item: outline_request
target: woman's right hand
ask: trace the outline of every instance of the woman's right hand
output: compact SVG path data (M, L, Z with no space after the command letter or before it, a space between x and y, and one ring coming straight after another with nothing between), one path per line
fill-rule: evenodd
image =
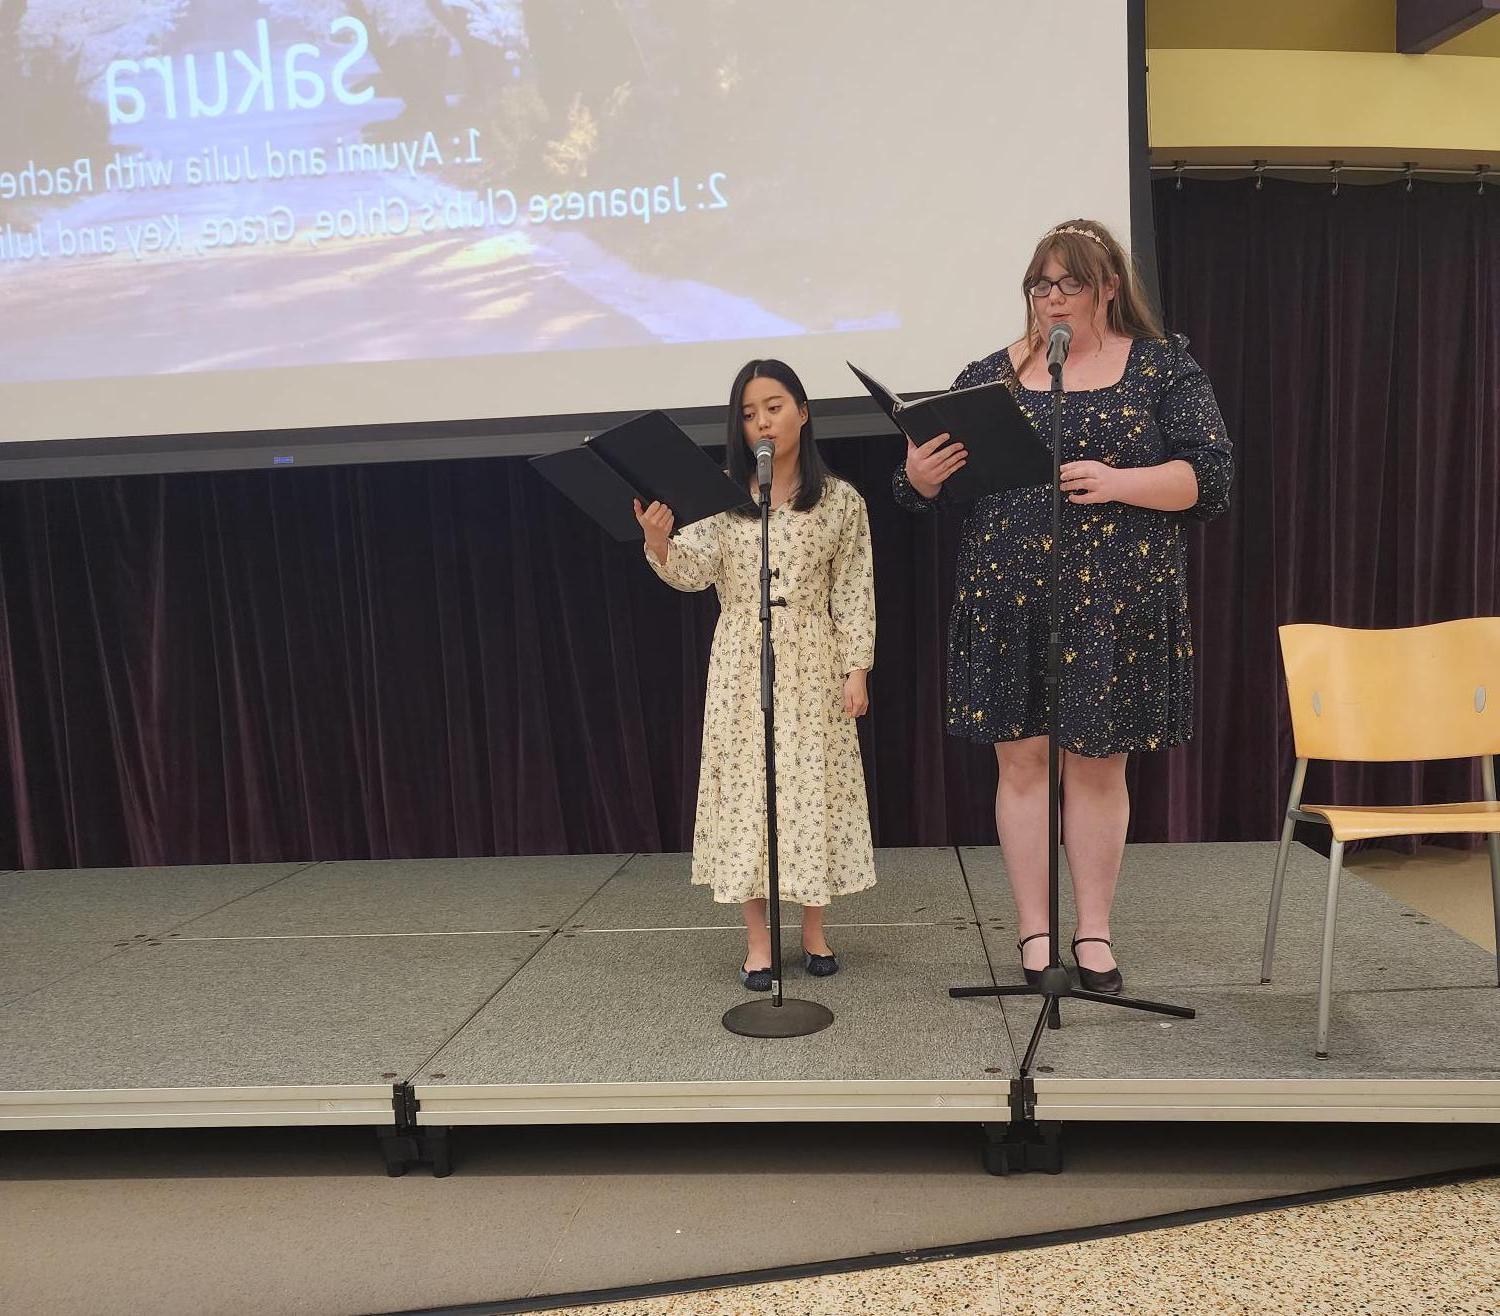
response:
M944 482L965 465L967 454L962 442L950 443L950 435L942 434L919 446L908 439L905 467L907 478L916 492L924 498L931 499L937 496Z
M636 498L633 502L635 516L643 531L647 548L660 564L665 565L669 550L669 538L674 525L674 518L670 509L663 503L653 502L644 509L640 500Z

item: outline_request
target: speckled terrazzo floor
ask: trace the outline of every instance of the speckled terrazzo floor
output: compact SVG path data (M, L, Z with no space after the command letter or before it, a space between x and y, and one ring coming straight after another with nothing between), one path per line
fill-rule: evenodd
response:
M1047 1248L654 1299L557 1310L600 1316L930 1316L935 1313L970 1313L974 1316L1054 1316L1058 1313L1107 1311L1128 1316L1348 1316L1492 1316L1500 1307L1500 1178L1477 1182L1363 1197Z
M973 1131L950 1125L647 1126L461 1130L457 1173L446 1179L381 1175L371 1134L357 1129L98 1131L65 1136L0 1133L0 1286L13 1312L42 1316L360 1316L382 1312L516 1310L548 1302L567 1308L583 1294L801 1266L816 1274L837 1258L931 1255L967 1243L1092 1230L1174 1213L1212 1213L1287 1195L1334 1191L1426 1175L1454 1175L1500 1162L1500 1126L1267 1126L1210 1124L1070 1125L1066 1173L995 1178L981 1173ZM818 1289L787 1307L761 1307L758 1294L722 1308L708 1292L679 1299L675 1312L780 1311L834 1316ZM847 1278L849 1283L907 1285L921 1271L905 1267ZM1138 1265L1164 1237L1144 1234L1112 1245ZM1342 1264L1343 1244L1316 1233L1326 1265ZM1485 1223L1475 1211L1450 1213L1482 1242ZM1241 1277L1216 1261L1202 1273L1222 1284ZM863 1316L910 1309L882 1299L865 1304ZM1129 1310L1075 1302L1055 1312ZM1191 1245L1161 1263L1191 1265ZM1014 1256L972 1265L1019 1266L1028 1264ZM1428 1212L1428 1225L1447 1227L1446 1215ZM1243 1221L1225 1226L1242 1234L1258 1225ZM924 1297L917 1311L947 1311Z

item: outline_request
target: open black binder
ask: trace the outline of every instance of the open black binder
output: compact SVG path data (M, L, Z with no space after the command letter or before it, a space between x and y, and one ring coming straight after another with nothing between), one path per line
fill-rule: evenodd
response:
M1020 409L1009 389L999 381L906 401L849 362L851 370L899 430L919 445L947 432L967 449L966 464L945 482L944 496L964 501L1024 487L1051 485L1051 463L1046 443Z
M632 501L665 503L671 510L677 528L742 505L753 505L747 490L736 485L686 433L661 411L651 411L585 440L580 447L531 458L528 463L545 479L620 542L639 542L643 536L633 512Z

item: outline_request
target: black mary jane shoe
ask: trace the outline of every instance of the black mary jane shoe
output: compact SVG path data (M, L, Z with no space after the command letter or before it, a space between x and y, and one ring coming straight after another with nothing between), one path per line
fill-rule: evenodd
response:
M822 977L832 976L841 969L835 952L822 955L804 951L804 967L809 976Z
M1118 966L1105 971L1094 971L1077 963L1077 945L1093 942L1103 944L1113 949L1110 939L1095 937L1074 938L1071 945L1079 977L1080 986L1086 990L1107 995L1119 995L1123 989L1123 978Z
M739 971L740 981L745 988L753 992L765 992L771 990L772 980L772 969L768 967L762 969L748 970L741 967Z
M1022 970L1027 985L1035 987L1041 985L1043 970L1027 968L1023 961ZM1049 936L1048 932L1039 932L1020 939L1017 943L1017 952L1023 952L1024 945L1031 941Z

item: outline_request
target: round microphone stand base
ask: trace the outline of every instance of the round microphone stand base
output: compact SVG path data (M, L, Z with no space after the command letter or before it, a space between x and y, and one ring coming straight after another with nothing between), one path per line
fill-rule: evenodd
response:
M818 1032L830 1025L834 1018L832 1012L820 1004L803 1000L783 998L778 1002L772 999L749 1001L733 1007L724 1014L721 1022L727 1030L743 1036L777 1038L803 1036Z

